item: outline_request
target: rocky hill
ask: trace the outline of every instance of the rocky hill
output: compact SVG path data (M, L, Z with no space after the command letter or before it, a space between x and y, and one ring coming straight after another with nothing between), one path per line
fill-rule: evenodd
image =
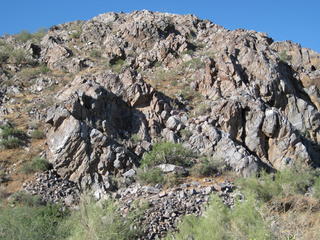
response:
M6 145L9 139L3 134L0 167L3 177L10 179L5 186L7 192L12 193L22 187L35 194L39 194L48 199L58 199L69 202L74 200L72 194L90 188L98 199L123 187L135 186L135 177L144 154L151 151L154 145L159 142L179 143L197 156L206 156L221 161L224 167L243 177L254 175L261 170L271 172L284 169L294 165L318 167L320 160L320 91L320 54L289 41L277 42L263 33L239 29L231 31L206 20L202 20L192 15L179 15L146 11L127 13L106 13L87 21L77 21L51 27L48 31L31 34L25 32L12 36L0 37L0 122L2 130L15 127L24 131L25 136L19 138L21 147ZM31 174L21 174L18 168L38 155L48 160L54 169L35 177ZM180 166L166 165L161 170L171 172ZM67 182L56 186L52 178ZM213 189L200 190L209 194ZM158 190L148 189L153 193L158 195ZM199 162L199 158L195 157L192 161ZM69 196L63 186L70 190ZM189 166L182 166L187 172ZM150 239L156 236L151 234Z

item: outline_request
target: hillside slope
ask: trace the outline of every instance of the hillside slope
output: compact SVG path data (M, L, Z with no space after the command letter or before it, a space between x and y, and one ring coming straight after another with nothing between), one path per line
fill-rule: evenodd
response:
M14 36L0 37L0 124L2 128L2 150L0 154L0 168L3 178L11 179L4 184L7 192L12 193L21 188L24 180L31 180L23 186L35 193L46 195L55 193L46 190L46 181L36 181L31 173L21 173L20 168L36 156L41 156L49 161L58 177L77 185L80 191L90 188L98 198L120 186L128 186L133 183L144 153L150 151L155 143L162 142L180 143L198 157L204 156L222 161L224 166L240 176L256 175L262 169L270 172L285 169L291 166L319 166L320 155L320 54L291 42L276 42L265 34L241 29L230 31L209 21L199 19L192 15L179 15L146 11L139 11L131 13L106 13L87 21L77 21L51 27L48 31L31 34L24 32ZM20 147L5 145L11 140L4 135L4 127L13 126L25 132L24 137L10 136L20 138ZM199 158L195 157L192 161L199 162ZM66 198L68 194L56 198Z

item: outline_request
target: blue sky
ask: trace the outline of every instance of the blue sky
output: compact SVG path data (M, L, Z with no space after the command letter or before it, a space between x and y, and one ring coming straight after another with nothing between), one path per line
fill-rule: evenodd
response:
M270 0L266 1L260 0L197 0L173 1L175 0L141 1L133 0L129 1L91 0L55 0L51 1L45 0L1 0L0 29L0 35L7 33L11 34L16 33L22 30L35 31L40 28L71 21L89 19L101 13L112 11L119 12L130 12L136 10L146 9L154 11L159 11L183 14L187 14L191 13L201 18L210 20L229 29L243 28L268 33L269 36L278 41L283 40L291 40L299 43L304 47L308 47L320 52L320 0Z

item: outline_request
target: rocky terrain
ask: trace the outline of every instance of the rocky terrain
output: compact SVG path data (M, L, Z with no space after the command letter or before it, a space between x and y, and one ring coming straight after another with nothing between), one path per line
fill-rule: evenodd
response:
M159 237L172 228L177 218L188 213L200 214L202 204L208 201L208 194L218 189L223 197L225 189L216 183L202 185L200 180L193 185L185 182L167 191L161 186L136 186L135 176L143 154L150 151L155 143L162 141L180 143L198 156L209 156L222 161L226 167L239 176L256 175L260 170L273 171L281 170L293 165L318 167L320 158L320 91L320 54L289 41L277 42L263 33L239 29L231 31L206 20L202 20L192 15L178 15L145 11L128 13L106 13L87 21L78 21L54 26L42 34L10 36L0 37L0 122L3 127L10 122L28 134L21 150L3 150L0 162L0 168L11 181L5 186L11 192L21 187L33 194L40 194L46 201L63 201L67 206L77 202L77 193L91 189L98 200L108 194L124 202L124 207L134 199L143 198L152 203L144 221L148 222L147 240ZM53 169L30 177L19 175L17 166L21 165L25 160L39 154L49 161ZM32 132L39 129L45 133L45 138L32 138Z

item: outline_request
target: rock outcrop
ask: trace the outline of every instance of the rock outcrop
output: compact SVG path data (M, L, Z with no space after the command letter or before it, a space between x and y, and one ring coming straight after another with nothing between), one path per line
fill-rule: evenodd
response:
M263 168L279 170L293 164L303 164L318 165L320 153L320 95L319 91L320 69L320 54L291 42L275 42L265 34L241 29L230 31L207 20L201 20L192 15L179 15L141 11L130 13L106 13L87 21L80 21L53 26L39 42L18 43L13 37L7 37L2 40L28 51L36 64L43 64L56 74L57 79L45 78L32 78L39 86L1 86L0 93L1 115L7 115L10 111L8 96L13 92L31 91L38 94L55 85L62 87L54 94L54 104L46 109L47 137L47 157L59 175L68 180L77 183L80 189L93 188L97 197L113 189L112 177L121 177L128 171L134 173L144 152L149 151L157 140L179 142L201 155L209 155L223 160L228 167L245 176L253 174ZM0 78L7 82L11 72L18 72L25 66L30 67L31 63L15 64L6 60L1 67ZM72 80L67 82L60 76L61 72L72 76ZM34 110L40 120L44 117L38 110Z

